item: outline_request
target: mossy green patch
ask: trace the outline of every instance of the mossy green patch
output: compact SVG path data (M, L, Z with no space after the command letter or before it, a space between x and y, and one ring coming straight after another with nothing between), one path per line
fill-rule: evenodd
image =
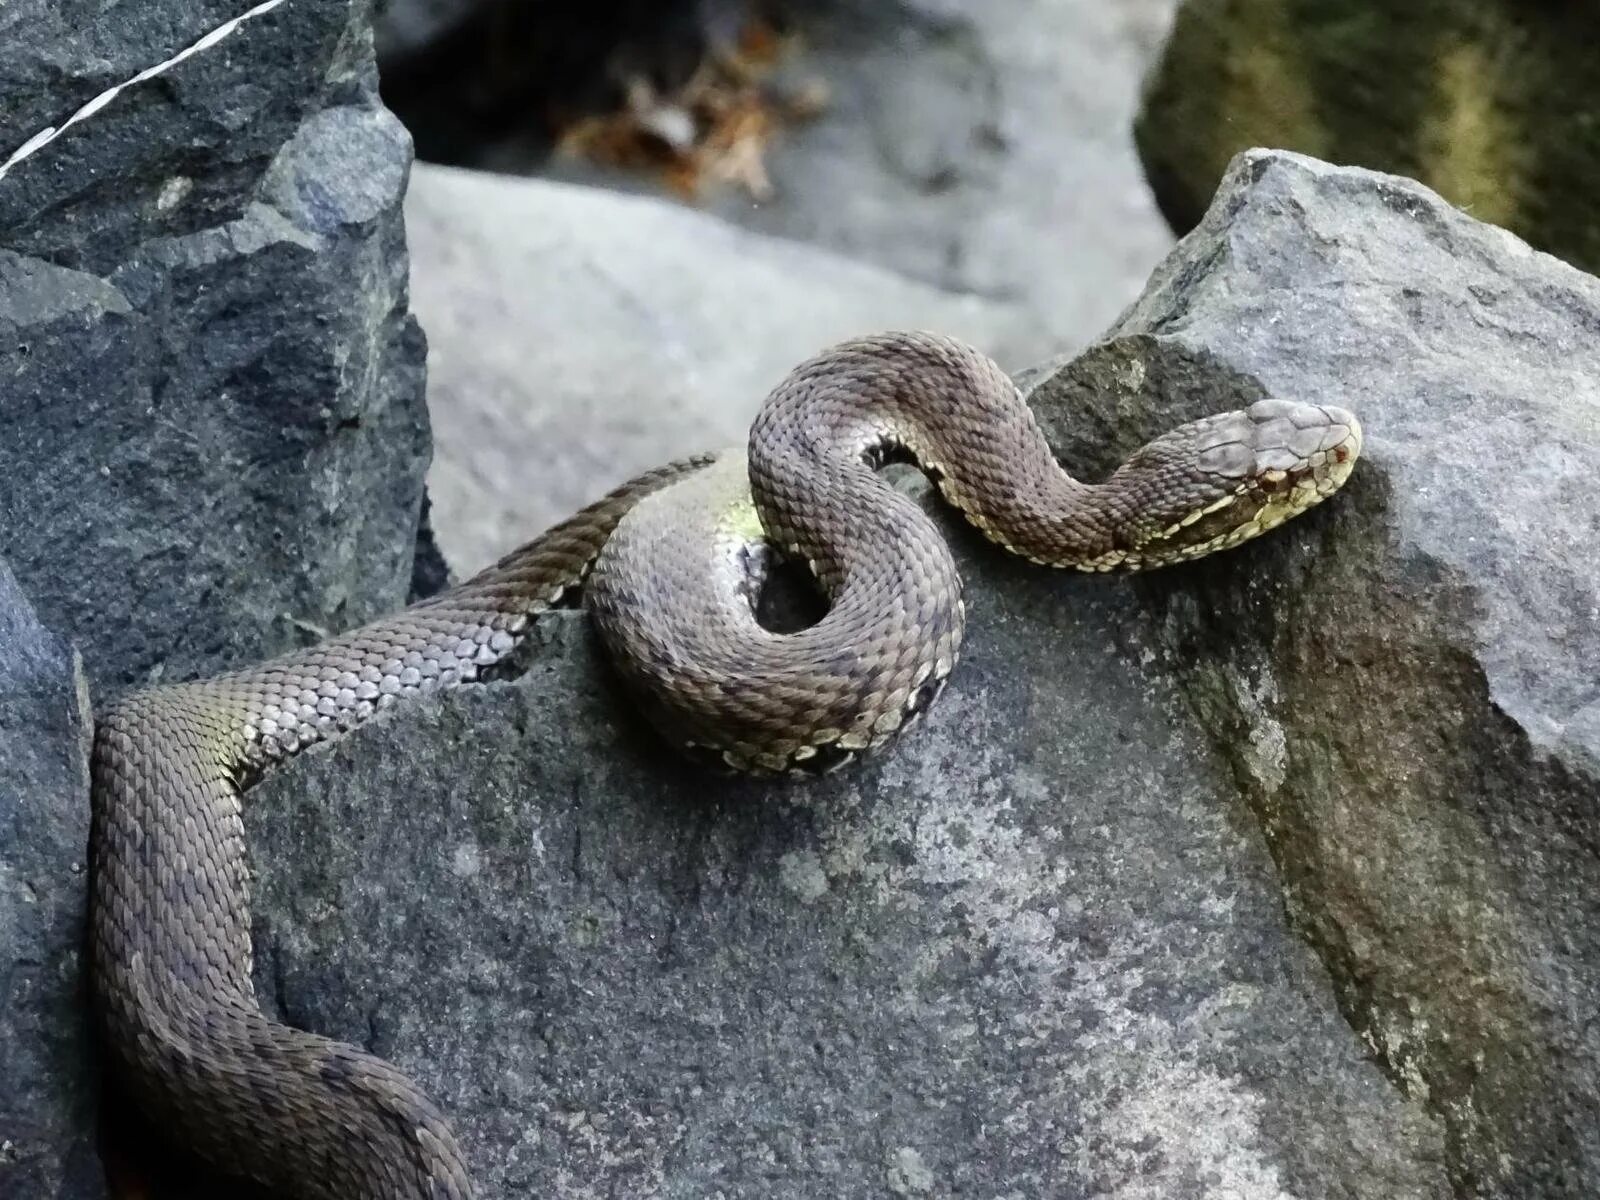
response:
M1383 0L1189 0L1180 11L1162 60L1152 74L1135 132L1148 177L1169 223L1182 233L1199 221L1231 156L1253 146L1272 146L1418 178L1476 216L1510 229L1530 242L1590 270L1600 270L1600 225L1592 199L1600 185L1600 114L1591 102L1600 85L1600 8L1551 0L1426 0L1400 6Z

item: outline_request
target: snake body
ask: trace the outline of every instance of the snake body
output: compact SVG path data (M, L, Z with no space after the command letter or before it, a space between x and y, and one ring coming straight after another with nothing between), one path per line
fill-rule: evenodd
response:
M1182 426L1146 445L1102 485L1081 484L1061 470L1014 384L991 360L957 341L932 334L888 334L841 345L799 366L769 397L753 425L747 451L690 459L636 478L455 589L362 628L244 671L134 693L100 718L94 750L92 953L96 1010L129 1093L181 1142L223 1169L300 1200L461 1200L472 1193L465 1161L445 1117L408 1077L368 1052L269 1020L255 1003L241 795L263 770L400 702L476 679L512 654L539 613L582 594L618 669L664 733L684 749L749 772L827 769L893 738L931 703L959 655L964 616L955 564L933 521L875 472L895 457L918 461L946 498L990 539L1039 563L1098 571L1147 568L1211 553L1262 533L1332 494L1348 475L1360 448L1360 426L1344 409L1272 400ZM797 633L773 634L753 614L770 547L807 562L830 604L822 619Z

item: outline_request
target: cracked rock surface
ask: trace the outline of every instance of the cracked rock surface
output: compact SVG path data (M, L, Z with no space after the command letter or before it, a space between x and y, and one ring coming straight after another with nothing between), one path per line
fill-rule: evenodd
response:
M427 445L420 332L406 312L406 265L400 207L410 156L409 137L377 103L366 4L347 0L297 0L257 17L159 76L132 85L0 177L0 406L7 435L0 447L0 546L45 620L80 644L90 679L105 693L148 679L202 674L311 640L404 602L410 582ZM109 88L174 56L248 5L120 6L69 24L54 4L23 0L0 14L0 156Z

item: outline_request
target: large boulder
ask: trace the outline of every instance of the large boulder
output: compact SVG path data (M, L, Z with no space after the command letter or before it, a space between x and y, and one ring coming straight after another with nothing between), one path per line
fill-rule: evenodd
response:
M459 568L474 570L589 501L602 481L622 479L681 455L743 443L759 402L792 366L820 347L865 330L901 326L947 329L1015 360L1014 309L973 297L955 296L810 248L749 233L664 201L551 182L518 179L417 164L406 202L415 309L430 334L430 391L437 456L429 478L440 539Z
M630 715L577 615L552 617L520 676L395 714L345 743L307 756L256 793L251 838L265 875L259 918L263 994L288 1018L371 1045L422 1077L457 1117L479 1174L514 1193L539 1180L556 1195L1038 1194L1585 1197L1600 1189L1600 1025L1600 854L1600 574L1588 549L1600 512L1589 478L1600 440L1600 284L1403 179L1262 151L1237 162L1210 213L1105 341L1077 360L1028 374L1030 396L1068 462L1093 474L1162 426L1271 393L1350 404L1365 418L1368 453L1347 490L1325 509L1237 553L1127 584L1041 575L954 532L968 582L973 640L948 694L926 725L883 759L821 784L779 787L709 780L674 761Z
M1300 531L1144 584L1145 607L1184 692L1228 760L1272 851L1293 921L1331 971L1345 1015L1392 1081L1444 1123L1455 1195L1534 1200L1600 1195L1600 1021L1600 572L1593 546L1600 510L1593 479L1600 443L1600 282L1451 207L1415 182L1258 151L1234 163L1210 212L1099 348L1039 379L1032 396L1043 412L1073 416L1059 426L1068 458L1103 467L1156 406L1174 421L1267 393L1348 403L1366 423L1367 453L1343 496Z
M1136 129L1139 152L1162 212L1181 234L1199 222L1231 157L1250 146L1275 146L1418 178L1482 220L1494 222L1590 271L1600 270L1600 226L1593 218L1593 198L1600 185L1600 143L1594 135L1591 98L1600 87L1600 12L1593 5L1512 0L1329 0L1314 4L1266 0L1184 0L1159 63L1151 74Z
M74 649L38 621L9 568L0 559L0 1047L0 1195L12 1200L96 1200L106 1194L94 1143L96 1064L88 1041L82 950L87 893L89 715L86 685Z
M0 361L7 435L0 447L0 546L47 621L81 646L91 681L109 691L151 678L198 675L310 640L405 601L429 441L422 392L422 337L406 310L406 267L400 205L411 151L406 133L377 103L365 0L295 0L228 27L241 5L122 6L71 24L44 0L6 9L0 100L0 146L36 146L10 163L0 182ZM47 125L63 128L53 141L31 141Z

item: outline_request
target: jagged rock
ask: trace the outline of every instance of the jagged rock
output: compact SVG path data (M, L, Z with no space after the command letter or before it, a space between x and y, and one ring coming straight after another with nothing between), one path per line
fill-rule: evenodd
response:
M1366 457L1342 496L1304 530L1145 584L1147 608L1187 695L1229 760L1273 851L1294 921L1332 971L1345 1013L1392 1079L1445 1123L1455 1195L1553 1200L1600 1194L1600 1021L1600 577L1593 546L1600 510L1593 479L1600 434L1600 282L1452 209L1419 184L1290 155L1253 152L1234 163L1207 218L1164 266L1106 344L1042 381L1032 395L1045 411L1076 414L1060 431L1069 454L1094 464L1158 403L1173 421L1266 393L1346 403L1367 427Z
M406 270L400 204L411 149L405 132L376 102L367 5L359 0L295 0L257 16L158 75L131 85L0 176L0 357L6 437L0 448L0 546L47 621L80 644L91 680L108 691L152 677L197 675L310 640L403 602L410 580L427 443L420 333L406 312ZM6 154L102 91L162 62L238 14L239 5L145 6L135 20L119 8L65 29L52 6L31 1L5 17L5 63L0 68L0 143Z
M1181 234L1199 221L1231 157L1250 146L1274 146L1418 178L1480 219L1508 227L1534 244L1591 271L1600 270L1600 226L1593 220L1593 197L1600 182L1600 146L1593 134L1591 97L1600 86L1600 59L1592 51L1600 34L1600 14L1590 5L1498 0L1431 0L1402 4L1381 0L1333 0L1317 4L1285 4L1280 0L1185 0L1147 90L1136 133L1140 154L1163 214Z
M677 456L742 443L761 399L797 361L842 338L894 326L933 327L957 333L1004 355L1009 345L1014 311L970 297L956 297L826 253L742 231L667 202L550 182L506 178L418 164L406 204L416 310L430 334L430 396L437 450L430 481L440 541L458 567L473 570L592 499L599 482L624 478Z
M37 620L8 566L0 559L0 1047L0 1195L10 1200L96 1200L106 1194L94 1143L95 1063L86 1034L82 946L87 887L89 710L85 685L76 652Z

